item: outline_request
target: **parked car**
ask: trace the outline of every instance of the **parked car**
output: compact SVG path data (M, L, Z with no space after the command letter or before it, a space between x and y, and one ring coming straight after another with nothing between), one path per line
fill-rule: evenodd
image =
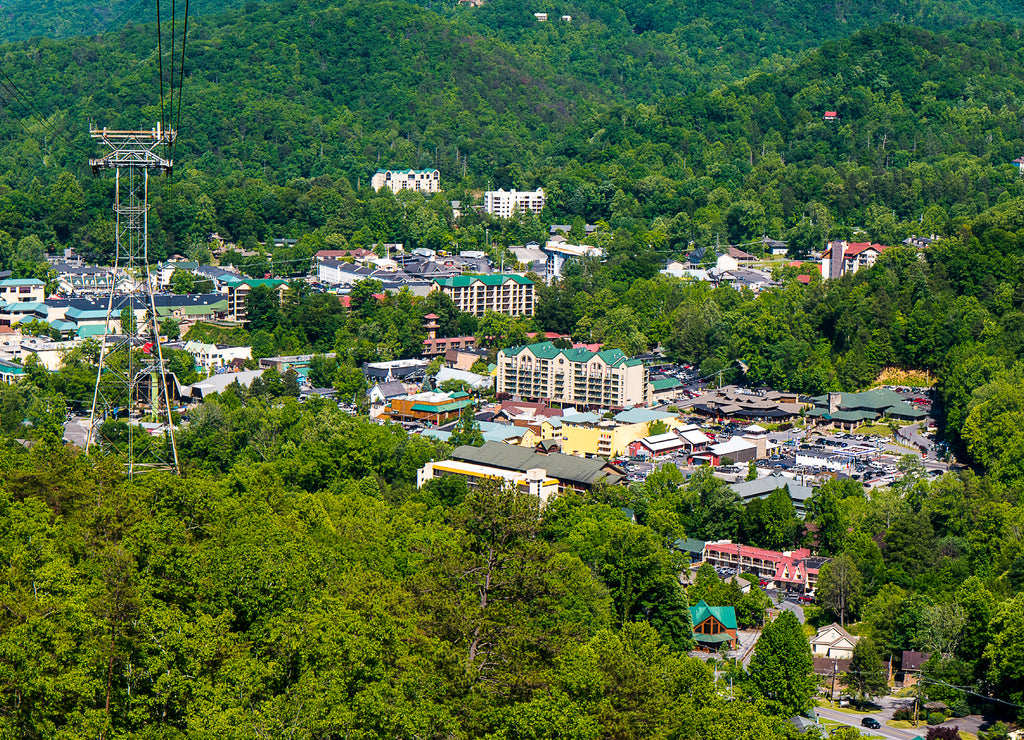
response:
M814 603L814 599L813 595L807 594L800 594L797 599L800 603L807 603L812 604Z
M880 729L881 726L877 719L870 717L866 717L861 722L862 726L872 729Z

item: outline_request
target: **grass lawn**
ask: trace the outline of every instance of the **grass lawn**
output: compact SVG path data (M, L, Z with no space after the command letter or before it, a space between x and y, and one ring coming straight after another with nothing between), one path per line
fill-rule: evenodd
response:
M891 430L888 425L876 424L864 424L854 430L854 433L875 436L892 437L893 435Z
M911 721L907 720L889 720L884 723L888 726L897 729L910 729L914 727L914 725Z
M819 700L817 705L824 707L843 713L857 715L865 715L874 713L880 711L881 707L874 705L869 705L869 707L864 709L857 709L852 707L841 707L836 703L823 700Z

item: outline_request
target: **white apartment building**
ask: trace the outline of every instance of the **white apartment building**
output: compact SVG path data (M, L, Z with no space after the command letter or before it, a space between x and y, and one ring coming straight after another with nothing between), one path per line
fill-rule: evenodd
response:
M193 356L197 366L201 367L204 371L208 373L231 364L236 359L246 360L251 358L251 346L232 346L221 344L203 343L189 340L184 346L184 350Z
M434 280L430 291L441 291L450 297L460 311L481 317L488 311L493 311L511 316L533 316L535 307L534 282L520 275L512 274L490 274L491 275L457 276Z
M411 170L378 170L371 179L371 184L375 191L379 191L382 187L389 187L395 194L406 189L429 193L439 192L440 178L439 171L435 169L431 170Z
M603 408L622 408L647 405L648 371L640 360L628 358L621 350L606 350L596 353L581 349L558 349L551 341L499 351L497 358L497 393L506 393L527 400L542 400L578 406L595 406Z
M542 188L534 191L518 191L514 189L507 191L499 189L495 191L486 191L484 197L484 205L486 213L503 218L510 218L517 211L521 213L531 212L538 215L545 206L545 197Z

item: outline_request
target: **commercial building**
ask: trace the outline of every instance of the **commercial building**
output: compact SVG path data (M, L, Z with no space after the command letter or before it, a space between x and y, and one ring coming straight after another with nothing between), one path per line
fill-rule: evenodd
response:
M391 398L380 415L384 418L399 422L425 422L437 425L457 419L464 408L472 405L473 401L465 392L448 393L432 392L424 392Z
M829 559L812 556L807 548L781 552L734 543L730 539L704 543L703 560L717 568L733 568L740 572L748 572L756 575L761 579L772 581L777 588L805 592L813 591L816 585L819 569Z
M533 316L535 308L534 282L525 277L513 274L492 274L493 275L457 276L434 280L430 291L439 291L450 297L460 311L481 317L489 310L511 316Z
M530 400L540 400L569 405L608 408L622 408L648 405L648 370L639 359L630 359L618 349L596 352L580 349L559 349L551 341L501 350L497 358L497 392Z
M561 433L561 448L564 453L574 455L603 457L608 458L626 454L631 444L647 435L648 427L647 423L621 424L612 419L604 419L599 414L586 413L582 414L567 415L562 418Z
M542 454L526 448L498 442L486 442L481 446L462 445L454 450L451 457L454 460L500 470L525 472L535 469L543 469L547 476L558 480L558 493L567 491L588 492L599 484L616 485L623 479L623 470L605 461L578 457L557 453Z
M437 462L430 462L418 471L417 480L418 488L435 478L456 476L463 478L471 489L486 481L500 481L515 486L520 492L532 494L538 498L543 506L550 498L558 493L558 481L548 475L543 468L538 468L521 471L506 470L493 467L454 460L446 460Z
M498 189L497 191L486 191L484 197L484 207L486 213L503 218L509 218L515 213L525 214L529 212L537 215L543 210L545 203L545 197L542 188L534 191L523 191Z
M207 373L216 371L229 365L236 364L235 361L242 361L251 359L251 346L232 346L224 344L205 343L193 341L187 341L183 349L193 357L197 366L202 368Z
M406 189L429 193L434 193L440 190L440 177L438 169L428 170L410 170L378 170L371 179L371 185L376 192L385 187L396 193Z
M871 390L858 393L842 393L834 392L809 399L815 406L807 412L808 417L818 419L827 424L842 428L852 428L866 422L873 421L881 417L889 417L907 421L920 421L928 415L925 410L908 404L900 394L885 388L876 388Z
M764 499L768 497L776 490L787 489L797 515L802 518L805 516L807 502L815 492L811 486L805 485L792 478L788 478L778 473L773 474L752 480L734 483L729 487L740 497L741 501L745 505L756 499Z
M0 281L0 301L11 303L27 302L36 303L45 301L45 283L37 279L5 279Z

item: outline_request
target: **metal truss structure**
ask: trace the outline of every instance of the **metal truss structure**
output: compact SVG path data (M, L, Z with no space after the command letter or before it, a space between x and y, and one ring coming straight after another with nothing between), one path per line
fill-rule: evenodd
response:
M176 131L161 129L159 124L152 130L130 130L90 129L90 137L103 143L110 150L104 157L88 160L94 174L107 169L115 170L116 253L114 271L125 270L131 287L128 292L115 294L116 279L112 284L107 303L101 351L86 443L87 452L95 445L123 457L129 476L148 470L180 471L173 429L169 375L163 359L148 260L148 189L150 172L171 173L172 161L157 154L174 144ZM136 318L144 310L144 319Z

